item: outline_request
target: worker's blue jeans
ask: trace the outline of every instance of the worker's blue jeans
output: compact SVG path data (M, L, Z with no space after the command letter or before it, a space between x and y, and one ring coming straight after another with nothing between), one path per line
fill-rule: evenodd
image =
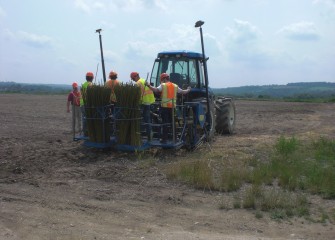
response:
M146 131L147 136L150 141L151 139L151 133L152 129L151 122L151 112L150 105L141 104L143 105L141 105L142 111L143 121L145 125Z

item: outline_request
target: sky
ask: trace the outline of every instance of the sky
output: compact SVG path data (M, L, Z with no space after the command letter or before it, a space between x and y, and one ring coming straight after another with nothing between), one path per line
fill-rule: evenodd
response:
M0 82L69 84L73 82L84 83L86 72L91 71L96 75L96 81L102 83L103 79L98 29L102 29L101 35L107 79L110 71L117 71L119 81L130 82L130 72L137 71L143 79L151 72L154 60L158 52L172 50L187 50L201 52L201 44L199 28L194 27L196 21L201 20L205 22L202 28L205 52L208 58L209 85L214 88L220 88L259 85L278 85L296 82L335 82L335 0L150 0L0 0Z

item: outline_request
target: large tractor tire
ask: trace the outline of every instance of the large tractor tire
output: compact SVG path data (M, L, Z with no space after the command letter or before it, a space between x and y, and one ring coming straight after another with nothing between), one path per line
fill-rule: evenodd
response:
M216 123L215 109L215 105L214 101L210 101L209 104L209 115L207 112L206 119L205 127L206 133L206 140L207 142L211 142L214 138ZM204 98L201 102L205 110L206 113L207 111L207 100Z
M235 116L236 118L235 109L235 105L233 99L229 98L219 97L216 101L216 124L215 129L217 133L222 134L233 134L235 129L235 125L236 121Z

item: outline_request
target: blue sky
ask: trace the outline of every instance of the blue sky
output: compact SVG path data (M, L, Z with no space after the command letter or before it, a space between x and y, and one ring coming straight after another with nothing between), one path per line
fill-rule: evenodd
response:
M311 82L318 81L335 82L335 0L152 0L0 0L0 81L12 81L20 83L49 83L70 84L74 81L82 84L86 72L91 71L95 73L98 65L97 81L102 81L102 74L99 41L99 36L94 30L101 28L106 74L113 70L117 72L121 81L128 82L130 72L138 71L143 78L151 71L154 59L159 51L183 49L201 52L201 47L199 30L193 26L197 20L204 20L203 30L206 54L209 58L208 65L210 87L218 88L254 85L285 84L292 82Z

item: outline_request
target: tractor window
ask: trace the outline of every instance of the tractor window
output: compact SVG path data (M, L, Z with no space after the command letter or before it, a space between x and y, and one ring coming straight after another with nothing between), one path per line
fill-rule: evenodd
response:
M165 72L169 74L171 82L175 83L176 84L181 88L184 84L188 84L189 66L188 67L189 62L186 58L186 60L181 58L170 58L168 59L161 59L160 71L161 73Z
M203 76L202 68L200 65L199 61L195 60L196 59L182 58L171 57L169 58L162 58L157 61L153 68L152 76L151 77L151 81L155 83L157 87L160 83L159 78L160 74L165 72L170 75L170 80L177 85L182 88L186 85L190 85L194 87L203 86L204 79ZM158 67L158 61L160 62ZM200 78L200 83L198 82Z
M150 83L157 87L159 84L160 86L159 73L159 60L156 60L153 67L150 80Z
M199 77L200 81L199 82L200 86L199 87L201 88L205 86L204 74L203 69L202 62L199 61L198 64L199 62L198 66L199 70Z
M188 61L185 61L181 59L174 62L174 68L172 72L170 73L170 77L171 81L178 85L180 87L181 87L185 84L187 84L188 78L187 80L188 72Z
M195 60L191 60L189 63L189 70L190 68L189 77L189 83L192 87L193 86L197 85L197 75L196 66L196 62Z

